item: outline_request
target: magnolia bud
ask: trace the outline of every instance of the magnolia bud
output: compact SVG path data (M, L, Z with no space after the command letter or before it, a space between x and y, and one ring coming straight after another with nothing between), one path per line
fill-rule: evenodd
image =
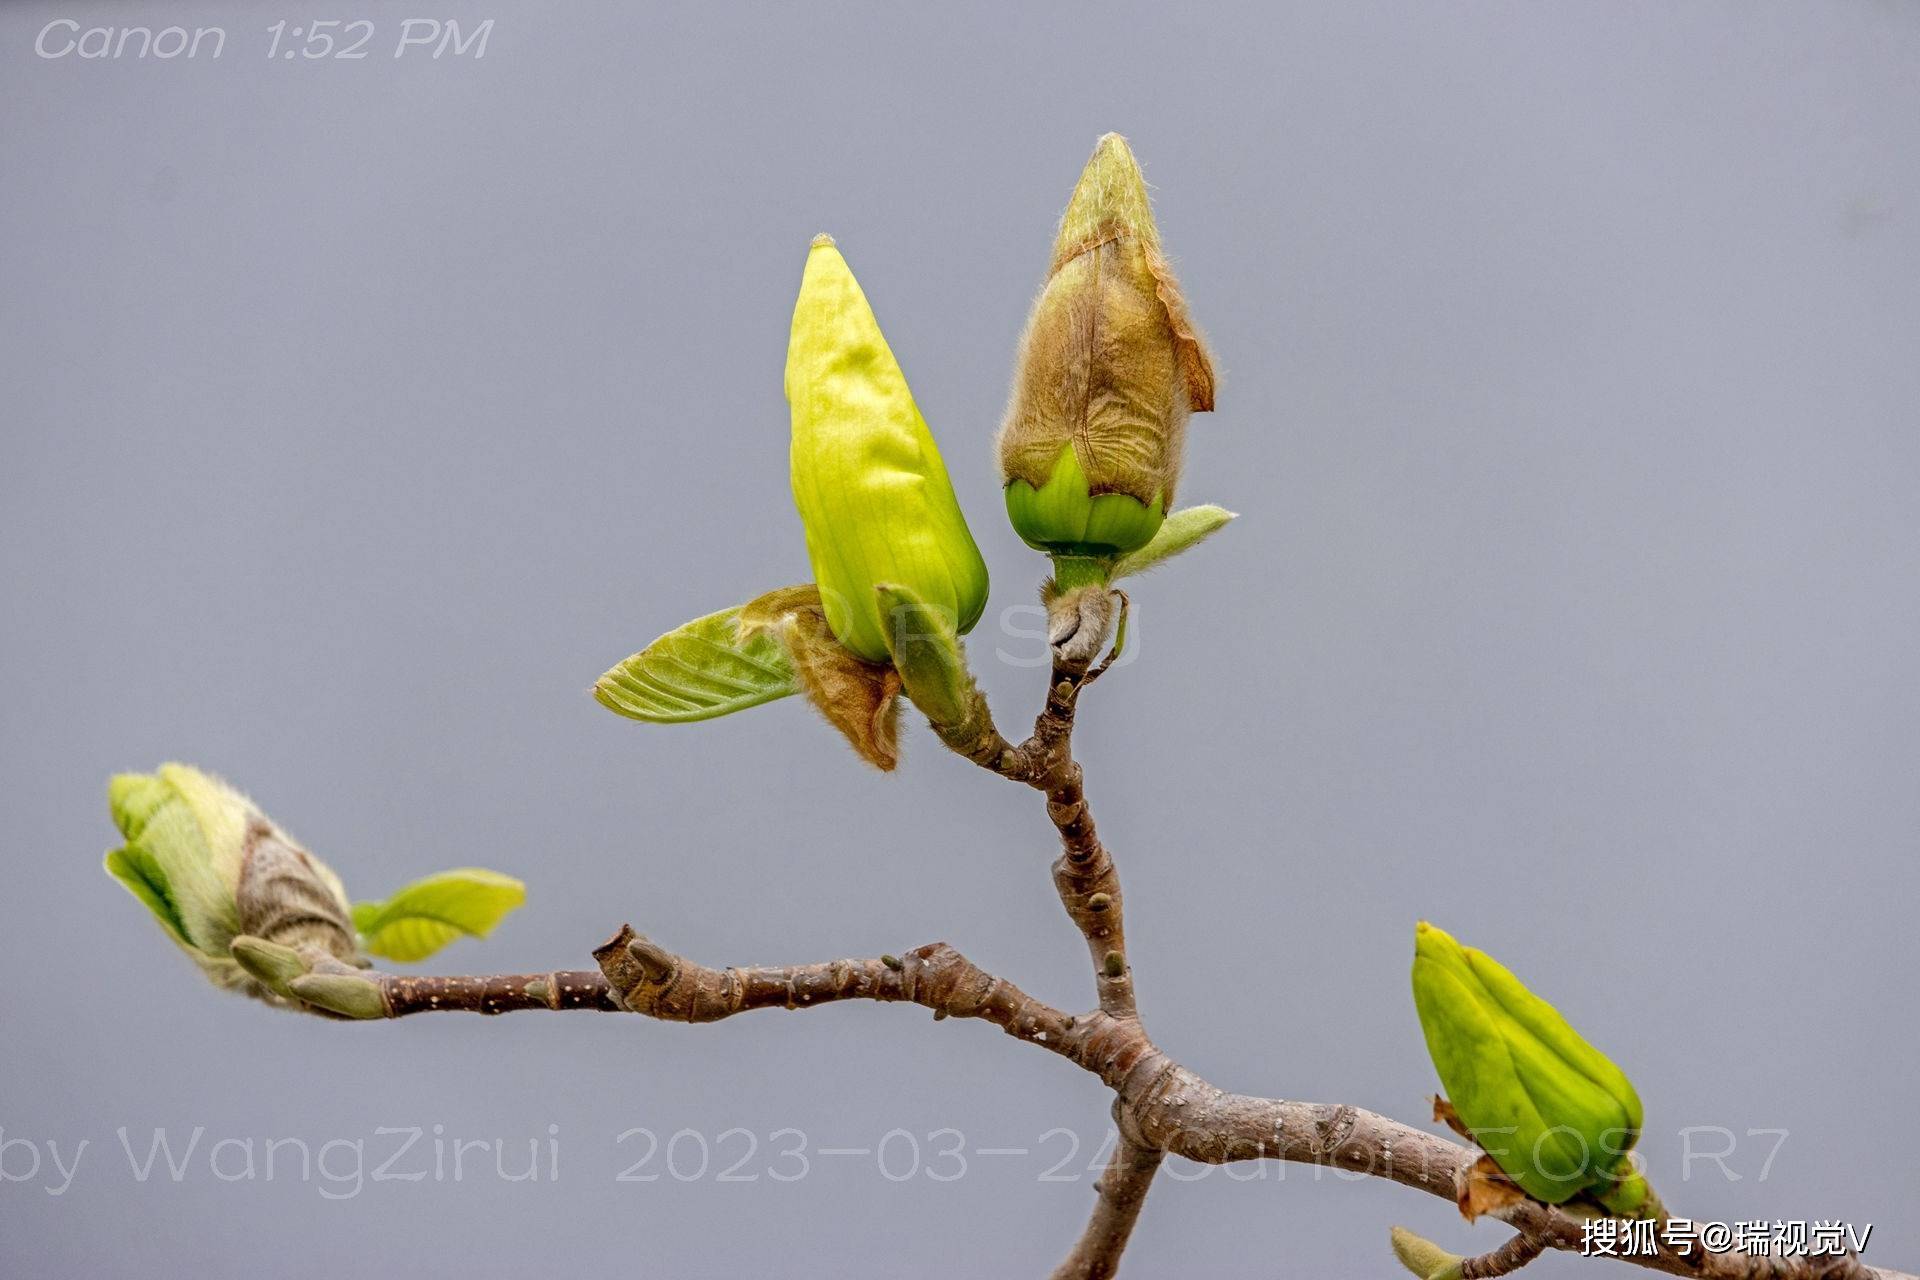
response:
M184 764L163 764L155 774L117 774L109 785L109 807L126 845L107 854L106 869L149 908L176 941L217 985L272 999L270 992L233 958L232 941L242 934L349 963L359 958L348 900L338 877L321 861L297 845L241 793L219 779Z
M1046 284L1030 315L998 444L1009 515L1015 529L1027 543L1059 558L1093 561L1082 573L1061 564L1062 588L1105 578L1101 565L1150 541L1172 503L1179 475L1188 413L1213 409L1213 375L1207 350L1191 321L1161 248L1142 174L1124 138L1112 133L1100 139L1063 217Z
M1390 1235L1393 1252L1405 1268L1423 1280L1462 1280L1464 1258L1444 1249L1432 1241L1418 1235L1403 1227L1393 1226Z
M835 638L860 659L876 663L888 661L887 632L875 587L884 584L902 585L950 620L958 634L971 630L985 606L988 572L968 529L930 430L855 278L829 236L819 236L811 247L793 317L785 383L792 419L791 482L825 616Z
M1454 1113L1508 1177L1532 1198L1558 1205L1586 1192L1612 1212L1634 1216L1657 1202L1627 1154L1638 1138L1642 1120L1641 1102L1623 1072L1578 1034L1553 1007L1532 994L1508 970L1481 951L1464 947L1437 926L1418 924L1411 983L1426 1042Z

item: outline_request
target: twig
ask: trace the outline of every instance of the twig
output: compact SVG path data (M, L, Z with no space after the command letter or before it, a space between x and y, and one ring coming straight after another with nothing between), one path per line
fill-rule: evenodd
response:
M1051 1280L1107 1280L1117 1272L1122 1255L1153 1180L1165 1157L1162 1152L1137 1145L1123 1135L1118 1141L1114 1155L1095 1185L1097 1199L1091 1218L1073 1250L1052 1273Z
M430 977L387 974L366 975L377 979L387 1004L389 1018L427 1012L464 1011L490 1015L523 1010L584 1011L615 1012L604 975L598 971L557 971L541 974Z
M1086 677L1086 665L1055 665L1049 698L1031 740L1045 754L1046 768L1031 784L1046 792L1048 814L1057 830L1063 850L1052 866L1053 881L1064 908L1085 939L1095 972L1101 1010L1115 1017L1138 1017L1132 975L1127 959L1122 892L1116 865L1100 839L1084 791L1082 770L1071 754L1071 736L1077 697Z
M1064 658L1056 648L1045 705L1028 739L1015 746L1000 735L977 689L963 731L940 733L949 748L999 775L1042 791L1047 796L1047 811L1059 835L1062 851L1053 864L1053 877L1060 900L1086 942L1095 975L1101 1010L1115 1017L1138 1017L1132 975L1127 956L1122 895L1116 865L1099 837L1084 791L1082 770L1072 757L1071 742L1077 697L1089 681L1089 658ZM1104 633L1090 649L1095 653L1104 645Z
M837 961L781 967L711 968L672 953L623 925L619 933L595 951L617 1007L667 1021L710 1022L759 1008L801 1009L849 999L916 1003L932 1010L936 1020L952 1017L984 1019L1015 1037L1070 1057L1075 1019L981 969L944 942L923 946L898 957Z

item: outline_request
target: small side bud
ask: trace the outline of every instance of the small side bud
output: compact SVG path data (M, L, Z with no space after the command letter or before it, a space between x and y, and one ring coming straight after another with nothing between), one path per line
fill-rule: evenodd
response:
M292 994L289 985L294 978L305 976L310 970L310 964L293 948L248 935L241 935L232 940L231 949L233 957L251 976L278 995L289 998Z
M674 956L664 948L644 936L636 937L628 943L627 951L640 966L647 979L653 982L664 982L672 977L678 965Z
M385 1018L389 1013L379 984L363 977L326 973L294 977L288 985L296 998L323 1010L351 1019L366 1020Z
M1107 952L1104 957L1103 970L1106 977L1117 979L1124 974L1126 966L1124 956L1117 950Z
M1409 1272L1423 1280L1461 1280L1463 1258L1403 1227L1395 1226L1391 1228L1391 1244L1396 1257Z

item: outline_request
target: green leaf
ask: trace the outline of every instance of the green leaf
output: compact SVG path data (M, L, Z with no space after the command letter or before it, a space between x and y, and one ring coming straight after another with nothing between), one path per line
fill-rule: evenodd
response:
M108 852L105 859L105 869L147 907L183 946L191 946L184 923L171 899L166 878L157 861L144 849L130 846Z
M354 924L368 953L408 963L426 958L462 935L485 937L506 914L524 903L525 884L512 877L479 868L463 868L439 873L411 883L383 902L364 902L353 905Z
M1218 506L1209 504L1177 510L1168 515L1158 531L1147 545L1119 558L1114 564L1109 581L1113 581L1154 568L1161 562L1194 546L1236 518L1236 514Z
M599 703L624 716L650 722L669 723L695 721L721 716L796 693L794 673L774 634L762 629L743 639L740 635L740 605L694 620L665 635L605 673L596 684L594 694Z

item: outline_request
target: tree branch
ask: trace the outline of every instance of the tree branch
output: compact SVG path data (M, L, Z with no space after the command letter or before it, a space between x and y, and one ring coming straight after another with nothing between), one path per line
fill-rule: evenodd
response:
M615 1012L605 977L599 971L557 971L540 974L435 977L386 974L368 975L377 978L391 1018L426 1012L461 1011L491 1015L522 1010L582 1011Z
M1398 1182L1455 1203L1478 1151L1354 1106L1263 1098L1224 1092L1177 1063L1153 1044L1137 1014L1127 957L1117 869L1096 831L1070 744L1077 698L1105 667L1090 668L1091 653L1104 645L1104 628L1093 645L1083 633L1069 654L1057 645L1047 701L1027 741L1013 745L997 732L983 696L974 690L961 724L935 728L949 747L995 773L1042 791L1062 846L1052 872L1062 904L1087 943L1098 978L1099 1010L1069 1016L985 971L942 942L903 955L777 967L712 968L674 954L626 926L593 953L601 970L486 977L406 977L351 969L328 958L291 982L294 993L319 1008L362 1018L449 1011L497 1013L520 1009L629 1011L660 1019L700 1023L766 1008L801 1009L848 1000L915 1003L947 1018L983 1019L1096 1075L1114 1092L1119 1141L1083 1236L1053 1274L1055 1280L1090 1280L1113 1276L1156 1173L1169 1153L1209 1165L1267 1158L1330 1167ZM1853 1256L1781 1258L1695 1250L1615 1259L1697 1280L1920 1280L1916 1275L1868 1267ZM1506 1275L1548 1249L1579 1252L1583 1219L1563 1209L1524 1199L1489 1212L1517 1233L1493 1251L1458 1261L1462 1280Z
M1051 869L1060 901L1085 940L1095 976L1101 1010L1115 1017L1138 1017L1131 972L1127 959L1122 895L1116 866L1098 835L1084 792L1082 771L1072 755L1071 742L1078 693L1106 668L1088 669L1107 639L1112 614L1100 614L1074 635L1071 646L1055 645L1047 699L1028 739L1015 746L999 734L983 695L973 690L971 710L958 730L935 729L951 749L989 770L1043 792L1063 850Z
M1069 916L1085 940L1096 977L1101 1010L1115 1017L1138 1017L1131 970L1127 960L1122 893L1116 864L1100 839L1084 791L1082 769L1072 757L1071 738L1078 695L1087 682L1086 663L1055 663L1048 699L1027 747L1045 762L1035 776L1026 780L1047 796L1047 812L1057 830L1063 851L1051 866L1056 891Z
M1507 1275L1537 1258L1547 1247L1547 1242L1541 1238L1517 1233L1498 1248L1480 1255L1463 1259L1460 1270L1461 1280L1486 1280Z
M1262 1157L1338 1167L1387 1178L1457 1202L1460 1181L1479 1155L1459 1144L1351 1106L1297 1103L1227 1094L1165 1057L1140 1028L1125 947L1124 921L1117 869L1096 831L1070 744L1078 695L1107 665L1088 670L1093 654L1105 645L1107 621L1101 618L1097 638L1080 635L1070 656L1056 640L1047 701L1029 739L1015 746L1001 737L980 694L961 734L940 734L949 747L993 772L1044 791L1063 849L1052 870L1060 899L1087 942L1099 980L1101 1015L1082 1021L1070 1046L1075 1058L1116 1090L1115 1116L1125 1145L1138 1153L1172 1153L1210 1164ZM1780 1258L1663 1250L1655 1256L1621 1259L1675 1274L1736 1280L1917 1280L1909 1275L1866 1267L1855 1256ZM1519 1234L1495 1251L1462 1261L1462 1276L1503 1276L1549 1248L1578 1251L1583 1234L1578 1218L1529 1199L1493 1214L1515 1227ZM1105 1233L1107 1267L1116 1265L1145 1194L1142 1186L1117 1233ZM1069 1275L1108 1215L1104 1196L1081 1244L1056 1276Z
M1128 1108L1150 1144L1205 1164L1265 1158L1326 1166L1389 1179L1457 1203L1458 1189L1479 1153L1457 1143L1350 1105L1295 1102L1227 1093L1174 1064ZM1853 1255L1781 1257L1664 1250L1653 1256L1606 1255L1616 1260L1672 1274L1716 1280L1920 1280L1907 1273L1869 1267ZM1504 1256L1509 1260L1532 1245L1579 1253L1583 1236L1581 1219L1566 1210L1524 1199L1487 1214L1511 1225L1529 1243Z
M1097 1197L1092 1216L1074 1249L1053 1272L1050 1280L1106 1280L1116 1274L1123 1253L1151 1184L1164 1159L1164 1153L1138 1145L1123 1135L1119 1138L1113 1157L1094 1187Z
M1271 1158L1388 1179L1452 1202L1478 1153L1456 1142L1354 1106L1262 1098L1223 1091L1174 1061L1150 1041L1140 1020L1099 1011L1070 1016L989 973L941 942L902 955L788 966L715 969L676 955L625 926L595 952L603 971L481 977L411 977L360 971L336 976L378 987L390 1018L426 1012L503 1012L519 1009L629 1011L668 1021L708 1022L758 1009L802 1009L848 1000L917 1003L936 1016L985 1020L1096 1075L1114 1092L1120 1140L1084 1235L1055 1277L1112 1276L1154 1174L1167 1153L1210 1165ZM1911 1274L1866 1266L1854 1256L1785 1258L1667 1250L1654 1257L1624 1256L1615 1260L1698 1280L1920 1280ZM1518 1234L1498 1249L1469 1261L1482 1269L1462 1275L1497 1275L1545 1249L1579 1252L1582 1219L1564 1210L1525 1199L1491 1212Z
M778 967L712 968L673 954L624 925L614 937L595 950L615 1006L658 1019L696 1023L715 1021L751 1010L771 1008L800 1009L849 999L915 1003L932 1010L936 1020L953 1017L981 1019L996 1024L1013 1037L1070 1057L1076 1019L1027 995L1013 984L988 974L945 943L928 944L903 955Z

